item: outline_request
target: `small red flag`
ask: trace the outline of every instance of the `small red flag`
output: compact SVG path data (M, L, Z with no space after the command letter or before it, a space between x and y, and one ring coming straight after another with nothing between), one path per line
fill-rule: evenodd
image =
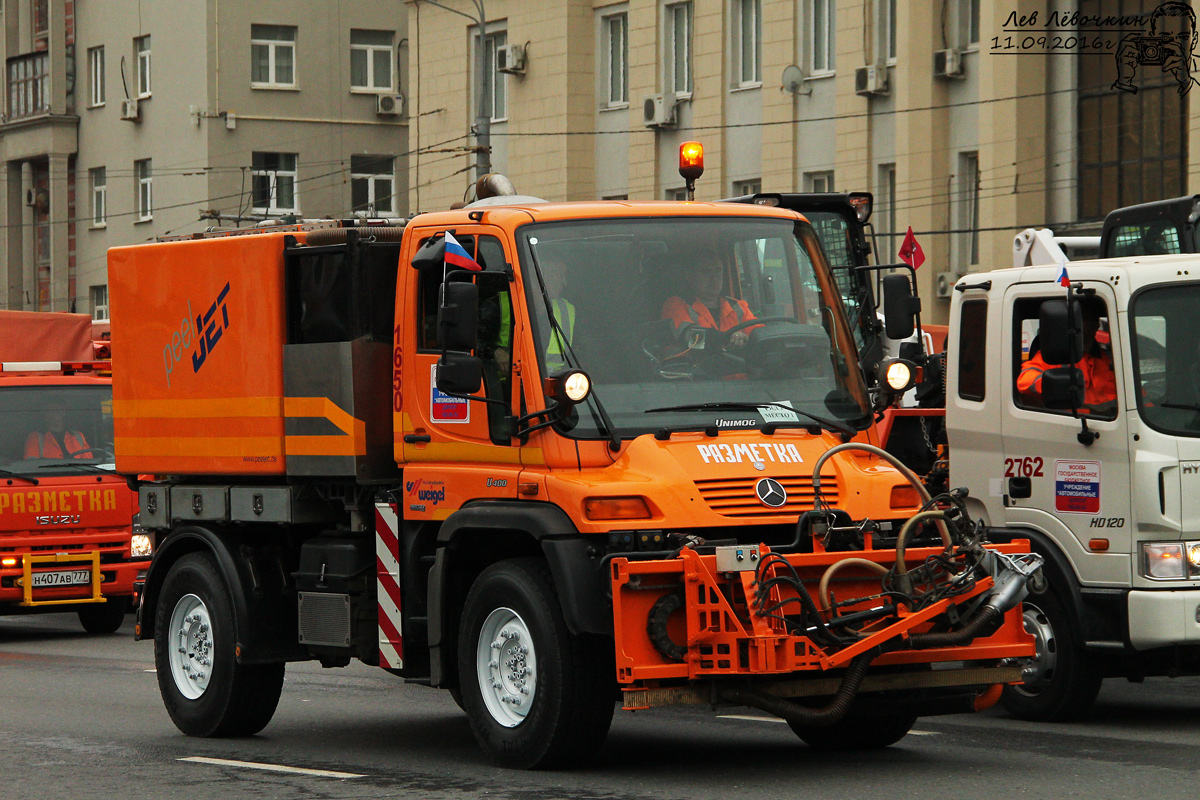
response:
M899 250L898 255L901 260L915 269L920 267L925 262L925 257L922 249L915 237L911 226L909 226L907 233Z

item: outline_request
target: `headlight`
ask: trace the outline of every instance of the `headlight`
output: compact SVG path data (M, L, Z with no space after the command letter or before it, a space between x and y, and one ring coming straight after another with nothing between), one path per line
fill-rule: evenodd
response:
M580 371L569 374L564 383L564 393L570 400L576 403L582 402L587 396L590 391L590 381L586 373Z
M898 393L904 392L914 384L915 369L912 363L902 359L888 359L881 363L879 369L883 383L892 391Z
M153 540L149 534L141 533L134 533L131 538L131 558L148 558L152 557L153 551Z
M1200 578L1200 541L1188 542L1141 542L1142 555L1140 572L1145 577L1156 580L1178 580L1194 578Z

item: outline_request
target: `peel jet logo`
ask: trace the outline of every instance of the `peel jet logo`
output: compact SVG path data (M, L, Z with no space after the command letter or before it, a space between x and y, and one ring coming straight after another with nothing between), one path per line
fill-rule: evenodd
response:
M230 324L228 310L225 300L232 285L227 283L205 314L195 316L193 324L190 300L187 301L187 315L183 317L179 326L163 349L165 373L168 389L171 385L171 377L177 363L183 359L186 351L190 348L194 334L197 341L197 350L191 354L193 371L197 373ZM220 321L215 318L219 306L221 314Z

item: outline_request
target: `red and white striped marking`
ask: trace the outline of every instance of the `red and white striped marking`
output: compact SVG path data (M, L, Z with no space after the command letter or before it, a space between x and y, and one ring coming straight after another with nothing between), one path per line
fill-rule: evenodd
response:
M395 507L387 503L376 503L376 537L379 659L381 667L397 669L402 667L403 646L402 648L401 595L399 584L398 533L398 519Z

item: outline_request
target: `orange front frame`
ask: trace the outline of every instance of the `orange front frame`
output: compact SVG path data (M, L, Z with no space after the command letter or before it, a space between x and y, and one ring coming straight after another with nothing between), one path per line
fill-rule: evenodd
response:
M846 666L855 656L894 639L929 630L932 620L952 605L963 603L991 589L991 578L980 579L969 591L912 613L902 608L897 619L871 627L863 640L835 652L826 652L807 637L787 633L781 621L739 611L723 589L739 583L745 597L752 591L755 572L717 574L715 557L684 549L676 559L644 561L614 560L611 565L618 682L624 685L645 681L690 680L725 676L777 676L805 672L814 673ZM1034 642L1023 626L1020 606L1008 611L999 631L963 646L887 652L873 660L874 665L886 665L1027 657L1034 655ZM654 646L646 632L650 610L658 599L682 587L685 594L684 614L677 614L671 625L672 640L687 646L687 657L683 663L669 661ZM892 550L783 555L813 588L823 570L850 555L890 566L896 556ZM989 545L989 549L1005 553L1028 553L1028 542L1020 541L1005 545ZM877 592L866 578L841 585L865 596ZM908 550L909 560L915 563L940 552L940 547Z

